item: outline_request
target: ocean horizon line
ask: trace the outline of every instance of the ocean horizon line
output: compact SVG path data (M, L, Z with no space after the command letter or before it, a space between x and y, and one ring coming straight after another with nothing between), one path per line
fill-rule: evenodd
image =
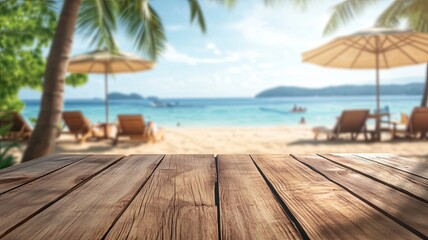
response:
M375 97L375 94L366 95L331 95L327 96L323 95L305 96L293 96L271 97L265 97L259 98L255 96L248 96L242 97L238 96L216 97L163 97L158 97L159 99L164 100L206 100L223 99L227 100L228 99L275 99L298 98L320 98L341 97L345 98L362 97ZM106 98L99 98L96 97L92 98L65 98L64 101L104 101ZM146 98L140 99L109 99L109 101L151 101L153 100ZM390 96L397 97L404 96L402 97L409 96L422 96L419 94L385 94L381 96ZM22 98L21 100L25 102L26 101L40 101L40 98Z

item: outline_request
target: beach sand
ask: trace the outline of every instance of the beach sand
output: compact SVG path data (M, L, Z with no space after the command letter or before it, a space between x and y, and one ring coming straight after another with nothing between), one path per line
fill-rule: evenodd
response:
M390 137L386 133L383 137L383 142L369 143L364 142L361 135L358 142L353 142L348 140L334 141L326 141L323 135L318 141L313 140L313 135L310 127L277 127L255 128L169 128L165 129L165 140L154 144L149 144L138 142L132 142L125 139L116 146L112 146L111 141L107 140L97 141L92 141L82 144L78 144L72 136L62 136L57 142L56 153L97 153L110 154L114 153L123 154L144 154L148 153L183 154L196 154L200 153L221 154L257 153L274 154L290 154L343 153L390 153L428 162L428 142L419 140L413 141L402 140L394 141L390 141Z

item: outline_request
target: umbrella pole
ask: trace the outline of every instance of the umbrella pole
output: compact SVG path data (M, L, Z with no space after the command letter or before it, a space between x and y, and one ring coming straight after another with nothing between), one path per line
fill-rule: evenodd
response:
M109 119L109 107L108 90L108 81L107 70L105 73L105 106L106 110L105 114L106 120L106 125L108 125Z
M380 89L379 72L378 60L377 58L376 67L376 104L377 112L380 113Z
M376 122L376 135L377 140L381 141L380 123L381 119L380 112L380 89L379 70L379 40L377 36L376 39L376 83L376 115L377 113Z
M380 90L379 75L378 58L378 54L376 58L377 60L376 65L377 63L376 70L376 113L377 115L376 120L376 124L377 140L381 140L380 121L381 121L380 104Z

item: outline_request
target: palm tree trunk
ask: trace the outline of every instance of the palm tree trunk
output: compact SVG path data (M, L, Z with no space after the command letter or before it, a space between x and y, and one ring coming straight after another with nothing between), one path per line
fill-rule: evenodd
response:
M424 92L421 104L422 107L428 107L428 62L427 64L426 80L425 83Z
M65 0L63 6L51 47L44 76L42 100L37 123L29 142L23 158L23 162L51 153L55 146L55 140L59 130L58 126L60 121L64 103L63 104L64 84L66 71L72 46L72 41L74 34L79 8L82 0Z

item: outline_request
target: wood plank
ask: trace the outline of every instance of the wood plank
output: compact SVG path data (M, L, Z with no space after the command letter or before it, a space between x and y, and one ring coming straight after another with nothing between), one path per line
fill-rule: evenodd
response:
M428 180L428 163L399 156L392 154L352 154L372 161L373 161L395 168L402 171L422 177Z
M382 214L339 186L329 181L321 175L311 169L290 156L278 155L252 155L255 162L275 189L280 198L289 208L292 213L299 221L308 235L310 239L379 239L383 238L406 239L418 239L418 237L403 227Z
M379 182L373 180L353 171L338 165L318 156L294 156L301 162L309 166L333 182L345 188L349 191L361 198L375 208L384 213L422 238L427 238L428 234L428 204L422 202L406 194L389 187Z
M0 237L4 235L15 227L19 226L19 224L27 220L38 213L51 204L67 194L77 186L84 182L89 178L103 170L123 157L123 155L110 155L106 156L91 156L68 166L46 176L38 179L6 193L0 196L0 219L7 219L7 221L0 221Z
M216 171L215 160L213 155L167 155L147 183L141 190L106 237L108 239L218 239L217 208L215 204L215 193Z
M15 188L20 186L51 173L55 171L71 164L77 161L81 160L90 155L51 155L43 157L34 160L16 165L0 170L0 195Z
M406 193L428 204L428 180L424 178L409 174L373 161L368 160L352 155L347 155L344 157L338 155L328 154L323 154L319 155L335 163L359 173L378 181L382 182L384 184Z
M126 157L112 166L96 176L43 211L15 229L6 235L3 239L98 239L102 238L118 216L134 197L136 193L147 180L162 158L162 155L138 155Z
M218 162L220 210L221 236L222 239L296 239L303 238L296 227L283 209L257 169L249 155L218 155Z

